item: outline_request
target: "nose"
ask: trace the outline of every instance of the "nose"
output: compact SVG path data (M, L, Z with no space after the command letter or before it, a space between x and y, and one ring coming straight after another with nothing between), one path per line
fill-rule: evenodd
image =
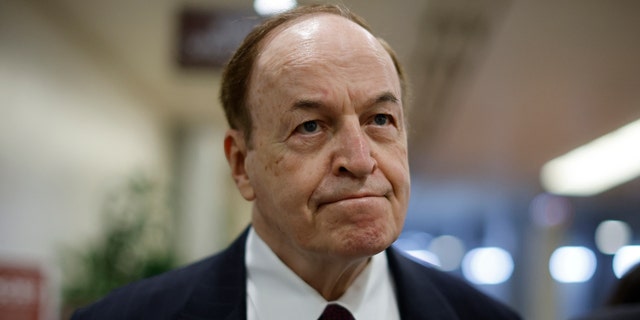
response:
M337 175L349 175L356 178L362 178L373 172L376 166L376 162L372 155L370 142L357 119L346 123L341 128L337 134L337 139L334 141L337 143L333 166L333 172Z

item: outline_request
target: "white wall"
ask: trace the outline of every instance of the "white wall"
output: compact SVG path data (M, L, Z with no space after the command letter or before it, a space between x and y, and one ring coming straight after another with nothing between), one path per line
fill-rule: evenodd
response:
M181 263L188 263L202 258L227 246L247 225L251 212L250 203L241 198L231 178L230 172L224 155L222 142L224 138L225 127L219 125L202 124L189 126L180 133L176 163L176 178L174 182L177 190L176 199L176 217L179 222L177 233L178 237L176 246Z
M134 172L142 172L155 179L162 180L168 176L169 161L165 126L162 118L149 100L132 90L118 75L110 71L109 64L90 54L82 44L69 37L44 11L28 2L16 0L0 1L0 260L40 265L46 269L55 285L59 272L57 268L60 248L64 246L78 246L99 229L99 211L106 191L125 180Z

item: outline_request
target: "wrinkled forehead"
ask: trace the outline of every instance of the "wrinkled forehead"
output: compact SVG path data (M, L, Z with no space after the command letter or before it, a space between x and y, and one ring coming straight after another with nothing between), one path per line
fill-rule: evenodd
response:
M352 58L356 53L376 58L382 62L393 65L390 57L376 38L370 33L359 25L343 17L332 14L322 13L298 18L283 25L273 30L271 34L266 37L261 45L261 52L258 57L254 70L259 73L265 69L279 68L288 65L306 62L321 59L330 60L338 62L343 59Z

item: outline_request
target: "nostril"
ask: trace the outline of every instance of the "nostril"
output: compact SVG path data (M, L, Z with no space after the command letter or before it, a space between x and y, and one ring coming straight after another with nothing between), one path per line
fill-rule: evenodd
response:
M343 166L342 165L339 169L340 172L348 172L349 170Z

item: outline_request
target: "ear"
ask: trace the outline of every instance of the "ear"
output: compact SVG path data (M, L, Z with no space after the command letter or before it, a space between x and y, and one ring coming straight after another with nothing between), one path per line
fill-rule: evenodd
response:
M226 158L231 170L231 174L241 194L247 201L251 201L255 199L255 193L250 181L250 178L245 167L245 159L246 161L248 151L246 145L244 135L241 131L233 129L228 129L225 135L224 144L224 150Z

